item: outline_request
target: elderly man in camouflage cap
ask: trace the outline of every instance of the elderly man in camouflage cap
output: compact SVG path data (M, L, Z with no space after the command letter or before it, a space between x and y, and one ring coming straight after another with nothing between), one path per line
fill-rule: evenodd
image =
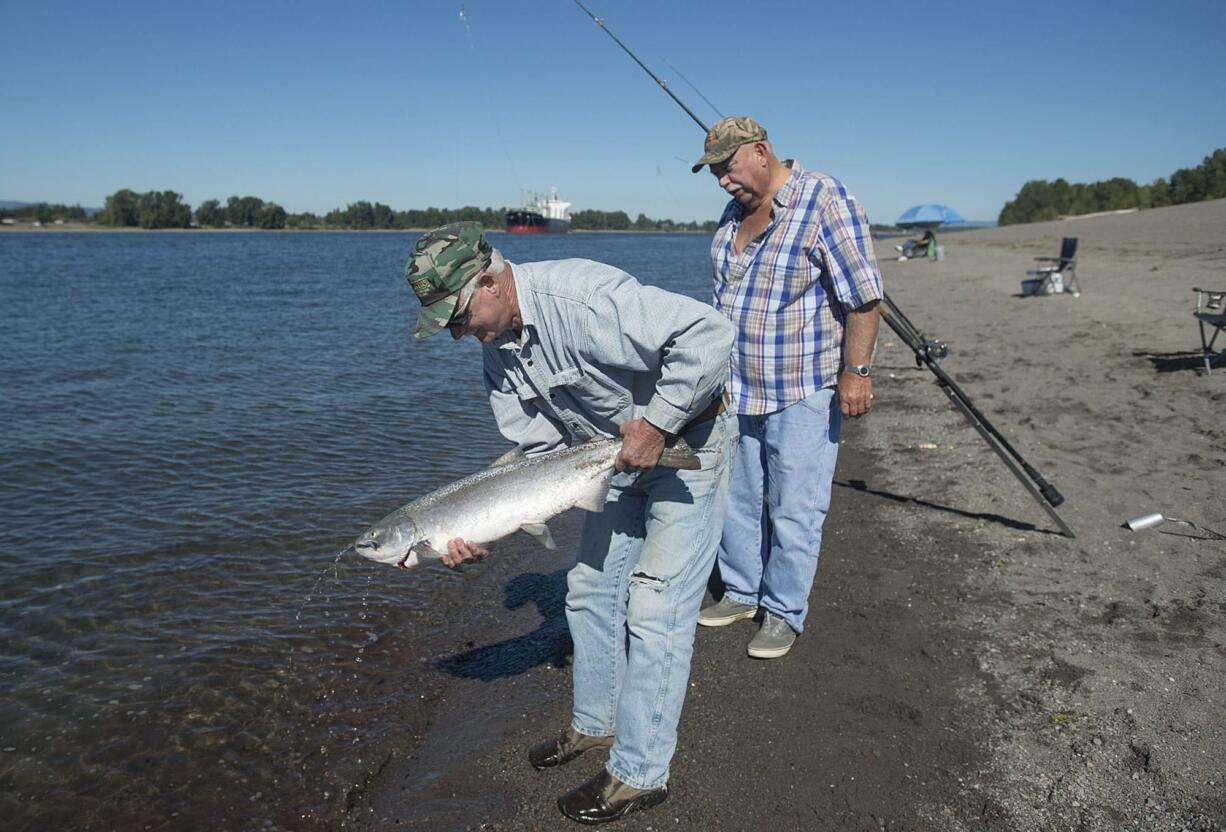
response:
M445 328L458 307L463 311L476 286L475 278L490 267L494 251L484 236L479 223L457 223L433 231L420 238L406 266L405 275L422 305L415 333L418 338L427 337Z
M567 619L574 644L574 696L572 724L528 753L529 762L538 769L563 765L591 750L609 748L608 762L597 775L558 799L560 810L571 819L594 824L663 802L688 678L696 620L717 547L735 440L735 420L724 409L723 384L734 328L719 313L698 301L644 285L617 268L583 259L511 264L489 246L477 224L460 223L432 231L417 241L405 273L422 305L416 335L424 337L446 328L456 340L470 335L481 341L486 389L501 433L528 457L601 436L624 437L603 512L587 514L576 561L568 573ZM656 467L666 440L680 435L700 457L702 470L680 471ZM484 558L489 551L465 539L449 541L446 565Z
M872 403L871 365L878 325L875 308L883 292L865 213L840 181L776 157L763 127L751 117L728 117L718 122L706 137L703 154L693 166L695 174L705 166L731 198L720 219L712 246L715 307L739 326L729 366L728 389L740 425L737 459L718 557L725 593L719 602L701 611L699 623L714 628L761 615L761 626L746 648L750 657L768 659L786 655L802 631L819 556L823 523L829 506L842 418L866 414Z

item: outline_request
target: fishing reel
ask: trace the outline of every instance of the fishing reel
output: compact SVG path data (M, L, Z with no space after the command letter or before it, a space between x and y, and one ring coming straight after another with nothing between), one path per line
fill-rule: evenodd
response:
M916 350L916 363L917 367L923 366L923 359L926 358L930 360L934 363L938 363L943 359L947 357L949 353L949 348L946 342L934 339L925 339Z

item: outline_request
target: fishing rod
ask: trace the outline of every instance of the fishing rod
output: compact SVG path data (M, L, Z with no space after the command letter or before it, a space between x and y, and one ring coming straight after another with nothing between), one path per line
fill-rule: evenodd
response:
M1054 510L1065 501L1063 495L1039 474L992 424L955 382L939 365L939 361L948 355L948 346L943 342L925 338L923 334L898 307L886 293L878 310L883 320L914 351L917 365L925 367L936 376L937 383L963 415L1067 537L1074 538L1075 534ZM668 87L665 81L659 78L579 0L573 1L608 35L707 133L708 128Z
M1064 496L1031 465L1025 459L974 404L966 394L938 363L949 354L948 346L942 341L927 338L896 305L886 292L879 311L883 320L914 352L917 366L924 366L936 376L937 384L968 421L1067 537L1075 539L1075 534L1054 509L1064 502Z
M579 0L574 0L577 5L611 38L662 88L694 121L704 132L708 132L709 128L670 90L666 82L657 76L619 39L609 30L602 19L597 17Z

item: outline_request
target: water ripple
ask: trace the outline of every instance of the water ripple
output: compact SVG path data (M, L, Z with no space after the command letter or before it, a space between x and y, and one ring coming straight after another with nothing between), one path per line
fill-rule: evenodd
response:
M400 275L413 235L185 235L138 234L0 234L0 582L0 749L0 802L9 828L237 828L270 822L322 828L376 750L404 740L396 729L425 694L421 660L455 608L463 577L440 569L403 573L338 552L367 525L410 499L487 463L505 450L483 399L478 345L411 339L415 307ZM639 277L704 296L705 238L575 236L559 240L500 240L512 260L582 255L638 269Z

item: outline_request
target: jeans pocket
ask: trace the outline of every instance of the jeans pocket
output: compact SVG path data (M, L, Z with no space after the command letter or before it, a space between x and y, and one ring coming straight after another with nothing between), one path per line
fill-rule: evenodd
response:
M797 404L818 415L829 419L831 407L836 394L836 388L823 388L810 394L801 400Z

